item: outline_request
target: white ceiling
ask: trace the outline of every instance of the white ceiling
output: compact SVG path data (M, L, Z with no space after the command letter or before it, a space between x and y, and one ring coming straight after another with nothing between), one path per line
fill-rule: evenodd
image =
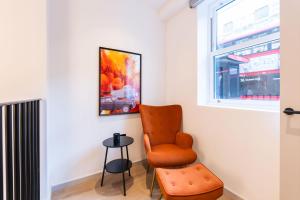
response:
M159 10L167 0L146 0L147 3L152 7L157 10Z

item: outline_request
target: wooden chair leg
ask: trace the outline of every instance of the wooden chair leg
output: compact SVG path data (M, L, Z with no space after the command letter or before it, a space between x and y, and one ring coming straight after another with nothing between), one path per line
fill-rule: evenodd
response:
M156 170L154 167L152 181L150 191L150 195L152 198L152 196L154 185L155 180L156 176Z
M147 169L146 173L148 174L150 170L150 166L147 162Z
M161 200L163 195L161 194L158 200Z

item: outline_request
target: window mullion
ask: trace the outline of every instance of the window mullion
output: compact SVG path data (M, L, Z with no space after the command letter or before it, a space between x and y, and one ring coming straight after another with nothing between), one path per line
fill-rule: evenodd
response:
M229 47L216 50L210 53L213 55L213 56L223 54L229 52L246 48L268 42L275 40L278 40L280 38L280 34L278 33L274 33L274 34L263 37L256 39L245 42L240 44L234 45Z

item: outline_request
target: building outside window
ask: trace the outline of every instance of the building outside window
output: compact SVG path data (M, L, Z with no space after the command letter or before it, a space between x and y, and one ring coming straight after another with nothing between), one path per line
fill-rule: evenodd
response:
M209 62L211 78L210 83L210 100L218 103L235 101L235 103L244 102L257 103L262 102L267 103L278 102L280 99L280 41L280 4L279 0L227 0L225 1L219 1L211 7L210 20L210 30L211 34L210 43Z

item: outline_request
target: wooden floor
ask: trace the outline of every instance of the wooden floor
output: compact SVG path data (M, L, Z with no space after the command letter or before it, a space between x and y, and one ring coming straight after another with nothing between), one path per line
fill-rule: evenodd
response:
M52 195L52 200L123 200L155 200L159 198L160 194L159 189L157 185L155 186L152 198L150 197L149 192L150 185L151 181L152 172L146 173L145 166L141 163L137 163L139 164L134 164L131 170L132 177L128 177L128 173L125 174L126 179L127 197L123 196L122 183L122 174L106 174L103 187L100 187L100 175L91 177L87 180L79 182L75 184L74 183L70 184L62 189L57 189ZM234 200L224 195L218 200Z

